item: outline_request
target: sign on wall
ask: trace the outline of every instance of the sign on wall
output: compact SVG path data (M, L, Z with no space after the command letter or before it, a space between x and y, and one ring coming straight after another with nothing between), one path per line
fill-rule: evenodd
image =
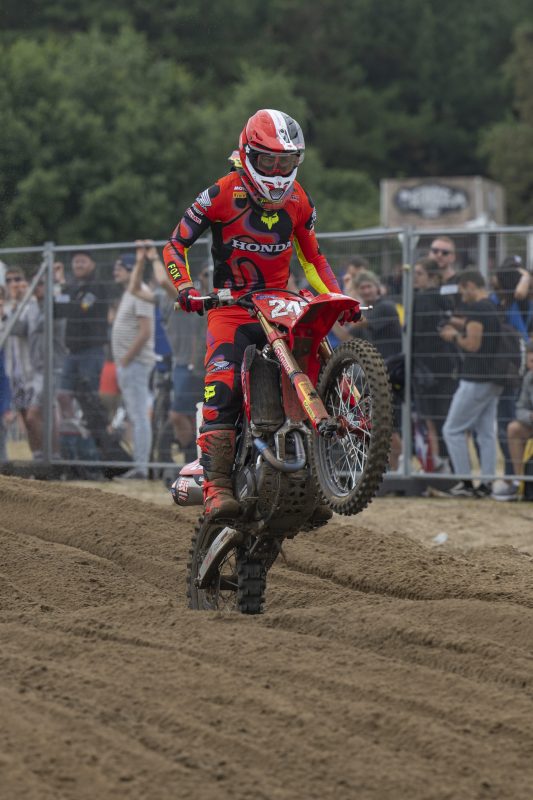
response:
M477 221L485 224L492 222L499 224L505 224L505 199L503 186L480 176L474 177L451 177L388 179L381 181L381 224L385 227L402 227L410 225L417 227L456 227Z

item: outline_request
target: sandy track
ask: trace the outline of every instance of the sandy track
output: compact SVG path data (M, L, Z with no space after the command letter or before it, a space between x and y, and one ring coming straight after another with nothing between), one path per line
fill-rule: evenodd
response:
M379 500L355 520L336 519L320 532L299 536L285 548L287 562L274 566L269 584L267 613L258 619L187 611L183 597L186 556L196 512L81 487L0 478L0 712L0 782L7 800L216 798L350 798L380 800L531 799L533 787L533 515L526 504L502 507L492 502ZM435 534L446 529L453 544L498 544L467 550L428 546Z

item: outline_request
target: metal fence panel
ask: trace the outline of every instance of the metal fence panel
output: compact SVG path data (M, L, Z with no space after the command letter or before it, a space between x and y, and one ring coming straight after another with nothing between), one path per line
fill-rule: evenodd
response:
M0 458L25 462L41 458L44 464L63 464L79 470L80 475L100 476L131 467L132 435L125 417L120 392L110 393L101 380L98 392L92 392L94 418L89 425L82 407L87 400L82 391L71 417L65 417L61 393L66 350L58 306L61 290L56 281L54 264L63 263L67 279L71 274L72 257L79 251L87 252L95 262L95 274L106 290L109 335L112 315L122 292L113 275L113 266L120 254L135 252L135 242L77 245L46 244L42 247L0 249L0 260L5 268L19 267L29 281L25 291L19 292L16 324L27 317L29 308L38 320L38 328L16 338L3 322L6 355L14 339L18 339L27 361L24 381L37 399L35 409L31 397L15 398L21 412L7 425L7 453L3 454L0 440ZM438 324L447 321L422 302L420 292L415 290L413 266L428 253L430 243L441 235L454 239L459 271L475 264L490 285L498 268L508 255L518 255L524 264L531 264L533 253L533 228L493 227L449 230L375 229L318 235L320 246L341 282L349 261L356 256L365 260L370 270L378 276L389 300L395 303L402 322L401 349L404 355L405 382L399 433L402 450L400 464L394 473L398 478L431 477L437 480L451 479L451 467L442 438L442 429L457 382L457 373L465 354L455 352L455 362L433 352L439 339ZM155 474L168 467L172 472L183 461L185 448L179 445L175 431L168 430L168 403L172 400L171 377L154 374L151 384L152 451L149 463ZM519 386L505 388L498 412L499 439L494 472L483 473L479 462L480 442L471 437L469 447L475 480L490 481L510 470L506 425L512 418ZM202 238L188 253L192 277L197 282L203 270L210 265L210 241ZM428 422L440 441L441 462L434 464L420 456L428 440ZM101 434L106 432L121 444L114 457L102 453ZM485 356L483 377L489 378L495 371L499 356L494 349ZM27 351L33 336L32 346L40 336L41 363L32 369ZM160 452L167 454L162 460L154 443L165 427L171 440ZM433 361L434 385L423 381L420 364ZM304 287L304 275L295 259L291 271L298 286ZM109 337L104 347L108 369L113 372ZM153 283L153 275L147 263L144 279ZM191 327L186 336L201 338ZM97 418L106 431L94 429ZM155 242L160 254L163 241ZM167 393L166 403L161 401L163 391ZM430 409L435 417L423 417ZM37 303L41 315L34 314Z

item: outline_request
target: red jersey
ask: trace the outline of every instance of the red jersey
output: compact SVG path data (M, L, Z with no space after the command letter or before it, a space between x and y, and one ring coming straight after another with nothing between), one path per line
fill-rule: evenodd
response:
M290 263L294 248L310 285L319 293L341 291L325 256L321 254L314 230L316 213L311 199L299 183L295 182L289 198L284 207L276 211L263 211L251 202L237 172L231 172L200 194L185 213L164 249L164 260L169 275L175 287L179 289L192 283L187 258L187 251L209 226L212 232L212 252L214 264L213 284L215 288L229 288L236 291L287 287Z

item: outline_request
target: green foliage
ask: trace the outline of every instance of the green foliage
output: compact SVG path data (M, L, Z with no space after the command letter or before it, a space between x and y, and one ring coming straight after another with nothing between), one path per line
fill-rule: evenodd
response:
M75 35L65 42L51 36L41 44L31 40L20 40L1 51L0 92L7 111L4 128L8 145L0 157L0 175L5 176L3 202L8 210L2 221L2 236L7 244L20 244L52 238L62 241L76 239L131 239L141 235L163 235L168 230L176 197L177 176L186 174L188 156L182 143L192 139L194 122L186 112L194 101L192 82L186 71L166 60L153 61L143 36L125 28L113 41L113 48L97 30Z
M533 218L533 91L531 80L533 73L533 24L518 28L515 38L515 49L507 64L506 75L513 87L515 100L513 112L508 112L507 119L493 126L482 139L481 152L488 155L492 175L506 186L509 217L515 223L532 224Z
M272 0L267 4L254 0L201 0L187 4L159 0L156 11L146 0L88 1L56 0L37 6L24 0L4 0L0 42L0 106L2 113L0 156L0 244L9 245L37 244L49 238L59 242L129 240L141 236L166 237L186 205L224 171L245 119L259 107L278 107L294 115L303 126L309 150L299 176L317 204L320 231L365 227L378 223L378 184L385 177L487 173L487 168L507 186L510 222L532 221L531 176L533 114L531 34L525 25L512 43L513 29L533 18L531 0L474 0L470 2L426 0Z

